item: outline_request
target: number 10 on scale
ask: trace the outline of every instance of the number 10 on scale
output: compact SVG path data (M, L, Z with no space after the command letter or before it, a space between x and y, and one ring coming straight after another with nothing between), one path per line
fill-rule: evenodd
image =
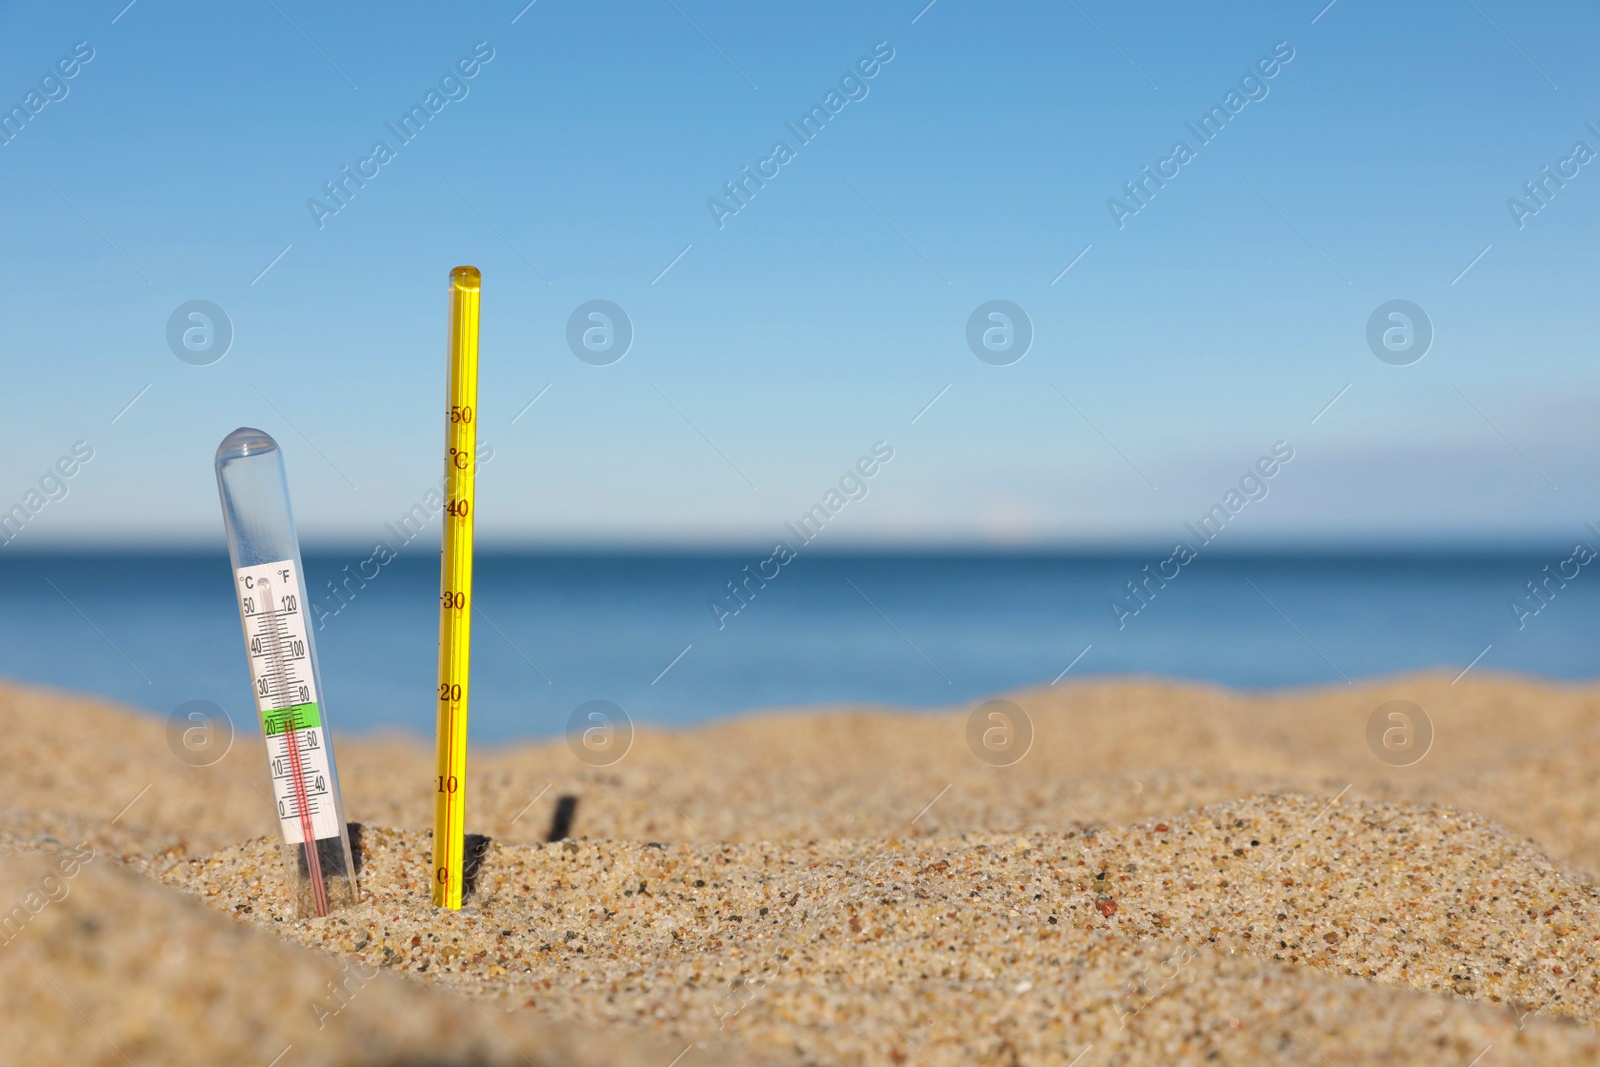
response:
M476 267L457 267L450 273L449 367L445 451L445 483L447 502L443 522L441 569L439 666L437 696L437 766L433 784L435 799L434 847L430 883L434 905L458 910L462 905L464 867L467 726L470 678L470 655L478 349L481 276Z

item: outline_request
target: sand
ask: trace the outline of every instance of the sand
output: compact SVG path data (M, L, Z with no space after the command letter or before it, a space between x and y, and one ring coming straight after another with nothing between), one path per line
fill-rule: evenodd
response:
M1009 767L984 764L969 745L969 707L936 714L863 709L754 716L680 732L640 730L627 756L608 768L585 765L562 743L473 752L469 826L489 838L467 909L447 915L427 905L432 750L418 738L338 736L347 815L361 824L363 903L325 919L295 920L282 895L259 736L246 719L228 756L211 767L188 767L170 752L160 720L86 699L17 686L0 689L0 905L23 917L0 935L0 997L8 1033L40 1063L274 1063L796 1064L1438 1063L1590 1063L1600 1059L1599 829L1600 690L1473 673L1459 681L1428 675L1261 696L1135 680L1059 686L1007 695L1032 722L1032 745ZM1368 720L1380 704L1411 700L1433 724L1432 747L1411 767L1382 762L1368 745ZM545 842L559 797L577 798L571 840Z

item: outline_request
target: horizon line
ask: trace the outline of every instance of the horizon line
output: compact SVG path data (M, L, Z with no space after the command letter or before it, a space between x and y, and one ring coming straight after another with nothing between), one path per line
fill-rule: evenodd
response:
M1545 536L1428 538L1420 537L1242 540L1227 545L1205 544L1195 554L1200 557L1303 556L1307 557L1418 556L1456 557L1518 555L1565 550L1570 530ZM1124 558L1171 552L1172 541L1130 538L1113 539L998 542L969 540L855 540L828 545L802 544L795 555L860 556L957 556L980 557L1029 556ZM772 542L751 540L705 541L670 539L651 541L619 538L615 540L520 540L480 539L474 550L480 555L719 557L771 552ZM0 544L0 561L9 556L227 556L226 543L181 539L165 539L104 541L84 538L52 544ZM370 554L377 544L369 539L301 538L301 555ZM412 556L440 550L438 539L416 539L394 554Z

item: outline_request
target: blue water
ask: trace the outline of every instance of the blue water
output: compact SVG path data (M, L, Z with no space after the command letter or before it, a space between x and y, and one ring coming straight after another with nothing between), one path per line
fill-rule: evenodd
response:
M639 723L688 724L765 707L850 703L929 707L955 704L1014 687L1050 683L1081 654L1066 678L1135 674L1210 681L1247 689L1328 683L1432 666L1457 673L1489 646L1474 670L1514 670L1567 679L1600 677L1600 576L1584 570L1520 628L1507 603L1570 552L1543 555L1417 556L1210 556L1193 561L1120 629L1107 603L1160 556L812 554L793 561L720 629L708 602L765 555L479 555L472 709L473 736L485 741L558 735L575 707L593 698L614 701ZM252 709L228 565L225 556L0 555L0 675L105 695L164 715L191 698L211 700L247 723ZM437 638L437 555L421 548L386 565L317 630L328 710L343 729L399 728L431 733ZM306 557L313 599L334 607L322 583L364 560L365 552Z

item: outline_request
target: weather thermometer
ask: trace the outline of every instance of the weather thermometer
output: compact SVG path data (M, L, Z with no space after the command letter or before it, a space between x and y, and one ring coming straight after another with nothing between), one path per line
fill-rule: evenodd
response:
M263 730L290 895L298 917L320 916L357 900L353 858L343 814L314 641L305 620L307 596L281 452L272 437L257 429L239 428L219 444L215 462L252 687Z
M434 844L430 884L433 905L458 910L463 902L467 734L469 689L476 451L476 419L481 277L478 268L460 265L451 271L445 454L446 509L444 514L441 559L439 663L437 697L437 760L434 784L435 805Z

